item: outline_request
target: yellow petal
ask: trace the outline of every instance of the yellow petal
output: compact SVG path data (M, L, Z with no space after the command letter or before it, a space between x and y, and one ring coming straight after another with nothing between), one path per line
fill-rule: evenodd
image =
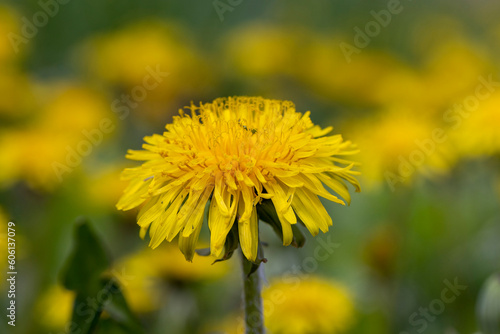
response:
M211 255L218 258L221 254L223 250L226 237L228 233L233 225L236 215L238 203L238 197L227 193L225 197L232 198L233 202L229 209L229 215L224 215L221 211L217 201L212 199L210 207L209 216L209 226L211 234L211 239L210 243Z
M299 178L295 177L278 177L280 181L281 181L285 184L290 187L300 187L304 186L304 184Z
M295 177L300 180L304 183L305 188L312 192L325 198L329 200L340 204L345 205L345 203L337 197L331 194L326 190L321 182L315 175L311 174L307 174L301 173Z
M245 221L249 219L253 212L252 208L253 208L254 193L252 189L248 187L244 184L240 184L241 193L240 204L244 209L242 213L238 212L241 221Z
M157 200L156 204L152 206L148 209L147 205L142 208L138 215L139 218L138 223L139 226L144 226L156 220L162 214L164 214L166 209L179 194L183 189L183 187L178 187L177 189L173 189L165 194L160 195L155 197Z
M242 251L246 258L251 261L255 261L257 254L259 241L258 228L258 218L255 206L252 211L250 219L245 221L239 221L238 225L239 235L239 239ZM242 205L240 204L240 209L244 209ZM242 202L240 198L240 203Z
M283 233L283 245L286 246L290 245L293 240L293 234L291 224L285 219L280 219L281 224ZM295 222L296 221L295 212L294 214L292 209L292 212L295 218Z
M292 206L294 210L313 236L317 235L320 229L323 232L328 231L328 226L333 225L330 217L317 196L308 190L302 188L298 188L292 202Z
M206 206L213 190L213 186L206 188L203 194L200 198L190 218L186 220L185 225L183 228L182 235L184 237L189 237L196 229L196 225L199 219L203 219Z
M146 161L156 159L159 157L159 153L143 150L128 150L126 157L127 159L141 161Z
M147 232L149 226L144 226L146 227L142 227L140 228L140 232L139 234L141 239L144 239Z
M145 175L147 172L141 165L140 167L130 168L125 168L122 172L120 176L121 181L122 180L130 180L134 178L136 178L143 179Z
M149 246L154 249L160 245L165 239L171 230L176 227L177 215L180 207L184 201L188 194L188 190L183 189L177 197L171 204L167 209L166 212L159 217L159 220L155 221L151 226L150 231L151 240Z
M220 211L223 215L228 216L229 212L228 207L224 202L222 195L225 190L225 186L223 183L222 173L216 174L215 183L214 196L217 203Z
M205 206L203 206L203 210L198 210L202 213L197 212L197 214L192 217L193 223L192 225L194 229L191 232L186 238L184 235L184 233L179 236L179 247L181 251L184 255L187 261L192 261L195 251L196 246L199 236L203 223L203 215ZM206 202L203 203L206 204Z
M124 191L124 193L120 199L116 206L120 210L129 210L138 206L144 202L146 198L144 197L147 193L149 184L151 182L147 181L146 182L141 179L133 179Z
M293 199L295 190L292 188L288 188L286 193L278 183L272 182L268 182L266 185L266 190L272 195L271 199L275 208L282 227L283 233L283 244L288 245L292 242L293 236L291 224L297 224L297 218L291 206Z
M348 190L347 186L343 183L341 179L335 175L324 173L321 173L317 175L317 176L321 182L322 182L327 186L338 194L343 198L345 199L349 205L351 201L351 197Z

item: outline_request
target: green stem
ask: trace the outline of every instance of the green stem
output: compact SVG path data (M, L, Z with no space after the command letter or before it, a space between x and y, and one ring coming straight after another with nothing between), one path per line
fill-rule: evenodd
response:
M263 318L263 311L261 293L261 275L263 278L263 265L261 264L257 270L249 275L246 274L248 265L252 265L241 252L242 259L244 295L245 322L246 328L246 334L265 334L265 330Z

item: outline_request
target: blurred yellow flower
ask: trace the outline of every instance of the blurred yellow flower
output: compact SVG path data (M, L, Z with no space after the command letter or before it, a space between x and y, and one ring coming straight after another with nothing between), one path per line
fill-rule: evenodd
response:
M117 278L124 295L130 307L134 312L143 313L149 312L158 309L161 304L162 297L160 279L157 268L151 262L151 257L148 252L143 251L128 256L118 261L113 267L112 274Z
M178 252L177 247L171 244L166 244L166 245L157 249L153 254L149 248L148 250L151 255L151 263L154 263L161 276L178 281L193 282L220 278L228 272L231 264L227 261L214 265L214 259L206 256L195 256L193 263L187 262L182 254ZM203 244L200 246L208 246Z
M0 100L0 118L13 119L18 119L34 113L36 99L35 98L35 88L33 84L26 75L18 71L11 67L0 70L0 92L2 92L2 97Z
M19 26L20 19L19 15L10 7L0 4L0 36L3 36L0 39L0 68L4 70L5 65L10 65L18 56L16 51L23 51L25 43L21 43L18 45L14 35L21 36L20 31L20 24Z
M412 72L388 53L376 52L366 50L356 56L356 60L351 63L347 62L338 46L341 41L340 37L336 36L321 37L310 36L307 47L302 52L302 61L297 64L299 77L308 87L330 100L340 101L355 105L378 105L382 103L393 102L409 97L413 100L418 92L405 90L396 80L404 79L402 83L407 89L420 89L418 80ZM387 90L396 89L391 95Z
M299 78L311 89L329 99L346 102L353 105L364 105L385 108L395 104L412 106L432 115L438 114L445 108L449 107L454 100L472 91L477 83L478 77L495 71L487 53L477 46L456 34L431 42L427 42L422 64L418 66L407 64L389 53L366 50L356 55L356 59L348 63L338 46L342 41L341 36L329 35L324 37L309 31L308 38L302 40L301 50L293 53L294 68ZM443 24L439 21L441 30Z
M338 46L341 41L341 36L330 35L322 36L316 32L302 28L271 25L257 22L242 26L231 32L225 40L224 49L224 56L230 64L231 70L246 76L252 76L262 78L286 76L301 81L309 88L329 99L369 104L403 100L407 101L408 97L416 101L420 101L423 86L416 74L388 54L365 51L358 55L355 62L348 65L344 56Z
M3 166L0 172L0 185L5 187L19 180L24 180L29 185L34 188L48 190L52 189L57 183L57 178L52 167L53 161L64 161L66 153L63 144L69 142L65 136L53 133L48 133L40 129L13 130L5 131L0 135L0 162Z
M90 40L83 45L82 60L92 75L104 81L118 86L125 90L127 94L131 96L128 100L122 99L116 108L127 108L132 111L140 108L142 114L155 119L165 119L165 110L169 110L168 104L182 97L195 95L199 96L201 91L209 89L213 84L213 78L207 61L203 58L190 41L189 37L182 27L171 23L167 24L159 21L148 21L135 23L115 32L99 36ZM142 93L137 93L138 87L143 87ZM156 75L151 76L154 71Z
M104 167L86 176L85 187L87 194L88 202L98 207L107 210L117 202L125 189L126 183L120 180L119 177L123 169L123 168L112 166L114 167Z
M460 38L451 36L444 44L441 39L428 55L423 73L426 89L425 93L422 97L427 100L432 101L444 108L451 106L453 102L465 95L473 93L479 77L496 72L486 53L481 53L481 47L473 44Z
M188 282L196 282L219 278L227 273L230 265L226 261L217 266L212 266L214 260L209 257L196 256L193 263L187 262L174 245L161 245L157 250L145 249L124 258L117 262L112 272L118 279L128 302L134 311L143 313L152 311L158 309L161 304L165 302L159 291L161 291L161 282L164 280Z
M40 113L24 126L8 128L0 134L0 162L4 166L0 172L0 185L7 185L20 179L24 180L31 186L38 189L51 190L60 182L60 177L65 176L63 173L71 170L103 140L106 134L101 131L103 120L107 120L111 124L112 117L109 107L104 98L90 89L72 84L60 84L56 85L44 85L40 88L46 101L40 102ZM55 170L55 162L65 166L67 170ZM71 160L70 167L67 160Z
M59 285L53 285L43 292L43 293L38 300L36 306L36 313L41 325L46 329L57 330L61 330L65 329L67 324L71 321L71 315L72 313L74 300L76 296L75 292L66 289Z
M278 279L263 291L263 298L265 325L270 334L332 334L345 332L354 322L354 305L352 297L347 289L338 283L317 277L310 277L297 277L293 279Z
M379 78L373 88L371 93L372 99L378 106L402 105L406 105L423 110L430 107L434 107L433 103L427 99L428 88L424 79L417 71L410 67L399 64Z
M117 205L119 210L130 210L146 202L137 216L143 237L149 227L150 245L154 249L165 240L171 242L179 233L179 246L188 261L192 259L204 218L205 207L211 196L208 224L211 231L210 249L213 256L218 258L222 255L227 235L236 221L242 251L251 262L256 259L259 240L257 206L261 199L271 199L282 226L284 245L289 245L293 240L292 224L297 224L297 215L313 235L327 231L333 222L317 196L345 205L344 201L333 195L324 188L323 183L336 192L349 203L350 197L346 182L353 184L359 192L359 185L354 176L359 173L352 170L354 163L342 157L358 153L350 141L344 142L341 135L326 136L333 128L322 129L312 123L309 117L310 111L303 114L296 112L294 104L289 101L270 100L257 97L229 97L191 107L191 115L186 115L182 110L166 128L165 134L145 137L144 151L129 151L127 157L132 160L147 161L140 167L125 169L123 178L131 181Z
M89 131L99 127L99 123L106 117L112 117L110 110L110 104L103 95L92 89L83 86L77 83L63 82L52 84L44 84L40 89L41 93L49 97L45 99L39 119L38 126L48 132L54 132L72 134L76 137L81 137L83 129Z
M457 120L454 124L455 129L450 130L454 150L462 157L471 157L488 156L500 153L500 133L499 129L500 119L500 91L496 91L490 96L484 100L479 101L478 108L470 111L465 110L462 118Z
M425 116L425 110L420 115L411 107L394 106L387 109L386 111L362 120L356 119L352 121L351 130L353 140L358 143L361 152L359 156L361 163L361 170L364 177L372 186L384 181L396 183L410 183L416 175L436 172L441 173L447 171L453 161L448 148L446 129L442 129L430 118Z
M303 46L300 42L300 36L303 34L297 28L272 26L261 23L253 23L236 29L231 32L226 38L224 48L225 56L231 65L231 71L238 71L244 75L262 76L293 74L298 63L297 59L298 55Z

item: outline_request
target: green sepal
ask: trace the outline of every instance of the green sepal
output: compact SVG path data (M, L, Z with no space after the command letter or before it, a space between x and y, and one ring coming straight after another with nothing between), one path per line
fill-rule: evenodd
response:
M257 212L260 220L270 225L283 243L283 232L281 224L275 208L271 200L267 199L263 199L257 207ZM292 229L293 237L291 244L294 247L299 248L304 246L306 239L304 235L296 225L291 225Z
M254 273L259 267L261 263L267 263L267 259L264 256L264 249L263 243L259 242L257 256L255 261L253 262L249 260L243 255L242 256L244 260L243 261L243 268L244 272L247 277Z
M226 237L224 248L224 254L222 258L220 259L215 260L214 263L218 262L225 261L231 258L235 250L238 248L239 244L239 237L238 224L234 223L231 229Z
M293 238L291 245L295 247L296 248L300 248L304 246L306 241L306 239L304 235L296 225L292 225L291 228L292 228Z

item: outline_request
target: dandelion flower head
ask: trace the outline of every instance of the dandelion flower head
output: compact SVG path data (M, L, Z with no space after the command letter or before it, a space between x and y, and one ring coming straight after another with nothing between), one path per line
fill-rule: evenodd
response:
M226 238L231 229L236 229L243 254L251 261L256 260L259 241L257 208L263 200L271 201L281 225L283 244L288 246L293 240L292 226L299 221L305 225L312 235L327 231L333 222L317 195L344 205L342 200L325 189L325 184L349 203L350 197L345 180L359 189L359 185L354 176L359 173L351 169L356 164L342 157L356 153L357 149L348 141L344 141L340 135L326 136L331 131L331 127L323 129L313 124L307 112L303 114L296 111L293 102L250 97L231 97L217 99L212 102L188 107L190 114L181 109L162 135L155 134L144 138L143 150L128 150L127 159L145 161L141 166L124 170L121 177L130 182L116 207L121 210L129 210L142 205L138 215L138 224L141 228L141 238L149 231L151 248L155 248L165 240L170 242L179 234L178 244L188 261L192 259L204 218L205 207L209 204L208 225L210 232L210 253L218 258L223 254Z

